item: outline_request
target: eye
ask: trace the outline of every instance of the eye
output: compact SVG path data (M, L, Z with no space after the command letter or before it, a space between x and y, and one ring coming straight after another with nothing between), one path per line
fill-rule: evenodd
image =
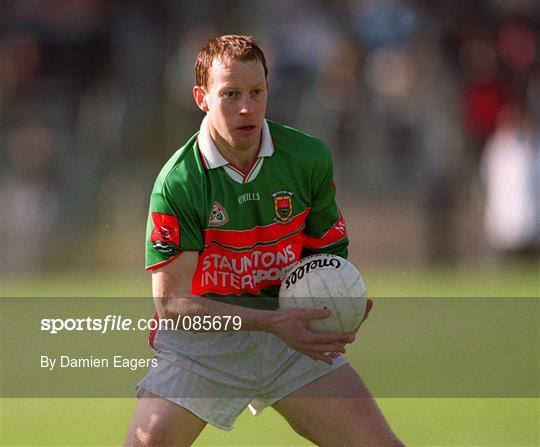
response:
M222 95L226 98L234 98L238 96L238 92L234 91L225 91Z
M263 93L263 89L256 89L252 90L252 95L254 96L258 96L262 94Z

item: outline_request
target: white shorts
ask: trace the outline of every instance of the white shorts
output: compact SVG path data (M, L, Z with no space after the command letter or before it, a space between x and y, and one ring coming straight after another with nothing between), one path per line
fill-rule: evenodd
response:
M236 417L248 406L254 415L259 414L262 410L314 380L347 363L340 354L335 358L332 365L312 359L290 348L279 338L269 333L254 331L203 333L172 331L159 331L154 341L155 356L157 363L137 385L137 397L141 396L143 389L186 408L203 420L226 431L232 429Z

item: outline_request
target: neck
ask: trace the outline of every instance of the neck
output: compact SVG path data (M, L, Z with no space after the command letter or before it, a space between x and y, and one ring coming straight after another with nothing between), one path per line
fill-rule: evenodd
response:
M219 151L224 158L236 167L240 169L245 173L251 168L259 152L262 139L262 132L257 141L253 146L246 148L234 148L229 144L215 132L210 129L210 135Z

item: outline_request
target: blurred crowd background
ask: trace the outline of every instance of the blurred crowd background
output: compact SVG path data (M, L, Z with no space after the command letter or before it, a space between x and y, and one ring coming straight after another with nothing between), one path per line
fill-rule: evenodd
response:
M198 129L202 116L192 100L195 55L209 38L222 34L248 34L256 36L269 59L269 118L297 127L324 140L334 152L336 182L357 260L379 265L469 264L539 256L540 225L540 0L476 0L254 1L106 0L1 0L0 5L0 101L2 264L3 273L125 267L142 270L147 206L152 183L164 162Z

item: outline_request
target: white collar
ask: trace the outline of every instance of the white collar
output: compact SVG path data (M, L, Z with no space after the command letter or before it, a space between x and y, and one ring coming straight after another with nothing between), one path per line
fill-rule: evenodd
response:
M219 151L209 133L207 117L205 117L201 123L200 130L198 137L198 145L205 162L209 169L213 169L228 165L230 163ZM266 120L263 120L262 131L262 138L258 158L263 157L269 157L273 155L274 149L272 140L268 124Z

